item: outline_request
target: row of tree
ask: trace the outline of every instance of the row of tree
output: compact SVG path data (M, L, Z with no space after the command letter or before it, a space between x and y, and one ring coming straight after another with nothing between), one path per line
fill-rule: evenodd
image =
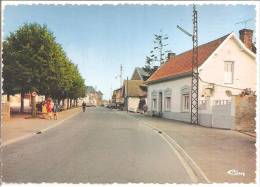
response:
M52 32L50 32L46 25L42 25L35 23L28 23L30 24L25 24L16 31L10 34L3 43L3 88L4 94L11 95L19 93L21 94L21 112L23 112L24 105L23 100L26 93L31 93L35 91L39 95L44 95L60 101L66 99L74 100L81 97L84 97L86 88L84 79L82 78L76 65L72 63L70 59L67 56L61 45L57 42Z

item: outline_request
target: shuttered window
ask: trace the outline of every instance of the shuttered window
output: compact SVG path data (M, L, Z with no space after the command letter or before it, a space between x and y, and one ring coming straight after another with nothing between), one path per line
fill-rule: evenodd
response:
M230 61L226 61L224 64L224 83L228 84L232 84L233 82L234 67L234 63Z

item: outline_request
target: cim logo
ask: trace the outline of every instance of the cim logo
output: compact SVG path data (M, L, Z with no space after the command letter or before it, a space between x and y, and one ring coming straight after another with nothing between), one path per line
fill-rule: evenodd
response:
M235 169L233 169L226 172L230 175L237 176L245 176L245 173L243 172L241 172Z

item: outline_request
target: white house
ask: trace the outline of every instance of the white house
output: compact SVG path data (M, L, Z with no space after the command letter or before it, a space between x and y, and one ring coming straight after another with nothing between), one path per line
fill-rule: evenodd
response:
M231 33L215 40L199 46L198 50L199 76L199 123L206 126L212 126L213 121L216 120L216 115L213 117L220 109L215 111L215 108L211 107L216 104L225 105L231 104L231 95L237 95L244 89L248 88L252 90L256 90L256 61L255 48L252 42L253 31L248 29L244 29L240 31L240 39L233 33ZM189 122L190 122L191 79L192 49L178 55L173 54L169 55L168 61L164 64L155 72L151 76L146 82L148 86L148 113L150 114L159 115L166 118ZM219 115L218 123L220 128L231 128L232 118L223 118L223 115ZM228 111L232 110L229 106ZM223 109L221 112L225 112Z

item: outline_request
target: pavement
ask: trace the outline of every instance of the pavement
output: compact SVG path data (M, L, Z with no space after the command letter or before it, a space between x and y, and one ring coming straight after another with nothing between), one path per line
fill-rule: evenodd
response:
M209 128L176 121L172 120L146 116L139 114L129 113L129 115L152 127L158 129L174 140L196 164L203 172L206 175L210 182L219 183L227 182L230 183L255 183L256 173L255 175L256 167L256 138L236 131L219 129Z
M14 143L23 139L31 136L37 133L38 132L46 130L54 127L59 124L60 124L65 120L80 112L82 108L71 108L73 109L66 110L58 113L58 120L51 120L36 118L28 118L29 115L13 115L10 120L4 122L1 128L1 133L2 145L4 146L9 144Z
M147 127L135 119L128 116L123 113L100 107L95 108L87 108L87 112L82 112L67 120L55 128L6 146L3 149L3 183L37 183L46 182L51 183L55 182L60 183L141 183L197 183L200 179L195 176L189 167L176 151L163 139L159 133Z
M22 132L36 135L15 142L3 147L3 181L7 183L33 182L38 183L42 182L85 183L141 183L225 183L255 183L256 155L255 138L235 131L207 128L180 122L121 111L110 110L102 107L88 108L85 113L71 110L71 115L67 118L60 119L59 125L44 125L40 128L40 120L36 119L30 126ZM44 129L41 134L34 134L40 129ZM51 120L41 120L51 124Z

